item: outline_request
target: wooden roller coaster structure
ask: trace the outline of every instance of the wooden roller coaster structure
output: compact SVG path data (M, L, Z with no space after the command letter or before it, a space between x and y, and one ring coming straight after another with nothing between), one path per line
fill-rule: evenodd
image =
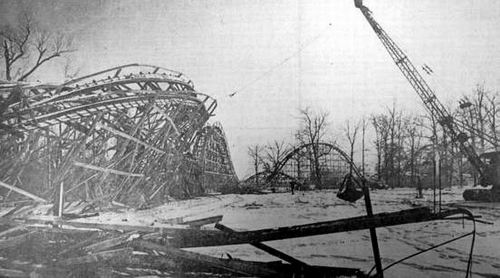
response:
M206 124L217 106L216 100L205 94L195 91L193 82L182 73L155 66L135 64L131 64L113 68L72 80L61 85L1 84L0 91L2 98L0 109L0 167L1 195L4 202L15 201L27 197L33 199L59 202L61 191L67 200L84 200L95 205L117 202L137 206L157 200L163 200L166 196L187 197L204 193L206 188L216 188L217 184L237 181L223 130L219 124Z

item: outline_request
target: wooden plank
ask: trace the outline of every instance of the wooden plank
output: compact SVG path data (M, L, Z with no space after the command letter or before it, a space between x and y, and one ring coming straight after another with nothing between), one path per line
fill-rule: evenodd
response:
M121 225L97 223L87 223L58 220L48 221L33 219L16 219L17 221L6 219L0 219L0 224L18 223L33 224L47 224L59 226L66 225L75 227L93 229L147 232L151 233L158 232L162 234L167 245L183 248L241 244L285 239L289 238L304 237L317 235L359 230L422 222L442 219L445 217L455 215L460 215L464 212L459 209L448 210L441 213L434 214L427 208L420 208L396 212L376 214L372 217L363 216L301 225L241 232L230 234L214 230L204 230L158 227L144 226Z
M0 250L2 249L15 247L16 246L26 241L30 235L34 233L34 231L30 231L30 232L23 233L23 234L12 237L6 239L0 240Z
M180 133L176 126L174 122L163 109L159 108L155 103L152 107L164 116L170 124L171 126L174 130L177 136L180 136Z
M122 244L128 240L132 235L136 233L137 232L129 232L122 235L95 243L84 247L85 251L94 253L97 252L104 251L104 250L112 248Z
M166 154L166 152L148 144L136 138L125 133L114 129L103 124L98 124L98 128L101 128L107 131L124 138L135 142L155 151L162 154Z
M304 269L309 267L309 265L291 256L260 242L253 242L255 243L251 243L251 245L270 254L287 262L288 262L293 265ZM234 233L237 232L228 227L221 224L219 224L217 228L222 231L228 233Z
M17 212L23 208L26 207L24 204L20 204L18 205L14 206L16 207L10 208L10 210L8 212L3 215L1 216L5 218L9 217ZM28 206L32 205L30 204L26 205Z
M8 229L1 232L0 233L0 238L1 238L13 232L14 232L25 229L27 227L24 225L19 225Z
M57 263L58 265L63 266L68 266L84 264L95 263L100 263L108 261L115 258L119 258L118 259L131 256L133 251L133 249L129 247L117 249L114 250L104 251L79 257L75 257L62 260Z
M105 174L109 173L117 175L132 177L144 177L144 175L142 174L131 173L117 170L112 169L108 168L99 167L94 165L87 164L80 162L75 161L72 163L76 166L84 168L102 172L107 173Z
M22 271L13 269L10 269L0 268L0 277L30 277L30 276Z
M167 258L175 258L190 261L195 265L202 264L234 273L236 274L248 276L254 276L275 277L280 274L274 269L262 267L258 268L252 267L244 261L236 260L224 260L206 255L165 246L148 241L138 240L132 243L136 248L144 250L155 250L164 253Z
M69 247L59 252L58 255L59 256L75 251L88 245L97 240L100 236L99 232L95 232L95 233L84 240Z
M34 201L32 200L18 200L14 201L4 202L0 203L0 206L1 208L6 207L12 207L22 205L28 205L32 203Z
M48 202L44 199L37 196L22 189L15 186L10 185L0 181L0 186L1 186L16 192L27 197L32 199L38 202L42 202L44 203Z
M77 219L92 217L99 216L99 213L97 212L93 213L83 213L79 214L71 213L63 213L62 217L64 220Z
M184 221L178 224L187 225L188 225L195 228L200 228L201 226L216 223L222 221L223 215L219 215L215 216L209 217L193 220L187 221Z

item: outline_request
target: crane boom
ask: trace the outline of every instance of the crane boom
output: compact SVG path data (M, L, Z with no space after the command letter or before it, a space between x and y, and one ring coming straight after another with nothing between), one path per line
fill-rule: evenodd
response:
M472 165L479 173L482 177L485 167L485 165L476 152L467 135L461 129L459 123L456 122L441 102L437 98L433 91L420 74L404 52L390 37L377 22L373 17L371 12L367 7L362 4L362 0L355 0L355 6L360 9L362 13L382 43L397 66L409 82L420 98L431 116L435 118L449 136L454 144L456 144Z

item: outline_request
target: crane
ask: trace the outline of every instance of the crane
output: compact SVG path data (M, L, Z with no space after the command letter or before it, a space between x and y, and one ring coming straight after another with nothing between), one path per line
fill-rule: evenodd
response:
M401 48L397 45L372 16L372 12L363 4L363 0L354 0L355 7L360 10L387 51L399 69L408 81L420 98L429 114L434 117L448 135L452 141L466 157L472 166L478 173L480 177L480 184L484 186L492 185L491 193L484 189L474 189L470 191L465 190L464 195L465 200L500 201L500 153L496 152L491 153L486 156L490 161L489 165L477 154L469 137L465 131L475 132L469 129L462 123L453 118L452 116L436 96L434 92L421 75ZM493 142L494 146L498 146L498 142ZM484 134L483 137L488 137Z

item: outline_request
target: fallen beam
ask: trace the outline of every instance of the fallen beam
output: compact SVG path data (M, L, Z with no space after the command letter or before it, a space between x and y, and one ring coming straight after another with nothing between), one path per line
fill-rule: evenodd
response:
M129 135L125 133L112 128L106 125L98 123L100 124L97 125L98 129L101 128L109 132L119 136L123 138L127 139L142 145L157 152L162 154L166 154L166 152L155 147L134 137Z
M44 199L37 196L22 189L15 186L10 185L0 181L0 186L4 187L18 193L34 200L38 202L42 202L45 203L48 202Z
M93 165L87 164L80 162L75 161L75 162L72 163L76 166L88 169L102 172L107 173L109 173L117 175L132 177L144 177L144 175L143 174L131 173L117 170L113 169L100 167Z
M309 266L306 268L299 268L288 264L284 264L279 261L275 262L261 262L245 261L237 259L223 259L188 251L183 250L146 241L140 240L131 242L134 248L145 251L149 251L153 250L163 255L157 257L164 258L167 263L174 261L174 268L180 268L182 272L199 270L213 272L213 270L219 270L252 277L281 277L285 278L300 277L306 278L331 277L366 277L359 269L336 267Z
M156 104L153 104L153 108L164 116L170 124L174 130L177 136L179 136L181 135L174 122L163 109L159 108Z
M260 267L252 267L252 265L240 260L224 260L206 255L165 246L151 242L142 240L132 241L132 245L136 248L144 251L153 250L163 253L165 257L177 260L188 261L186 262L195 263L192 265L200 265L198 264L206 265L241 275L249 276L268 277L276 277L279 275L278 271L270 268Z
M115 247L124 243L129 240L132 235L134 235L134 232L129 232L119 236L108 239L91 244L83 248L85 251L89 252L94 253L106 250Z
M283 260L293 265L298 267L305 268L309 267L309 265L291 256L260 242L253 242L255 243L251 243L251 245L274 256ZM227 233L237 233L234 230L221 224L218 224L217 227L220 230Z
M240 244L245 244L293 238L360 230L415 223L444 219L445 217L458 214L462 214L463 210L451 210L436 214L431 212L430 208L420 208L396 212L375 214L372 217L364 216L294 226L266 229L251 231L237 232L230 234L221 232L206 230L196 230L192 229L186 230L172 229L163 231L165 238L165 244L183 248L192 247L201 247ZM220 224L216 224L216 228L220 227Z
M98 240L100 236L99 232L95 232L95 233L86 238L86 239L75 244L66 248L66 249L60 251L60 252L56 255L61 256L70 252L72 252L82 248L89 245Z
M123 225L96 223L88 223L59 220L50 221L35 219L0 219L0 223L7 224L44 224L58 226L70 226L80 228L110 230L115 230L145 232L151 233L158 232L163 235L163 244L181 248L214 246L240 244L244 244L318 235L352 231L423 222L437 220L442 220L446 217L454 215L462 215L463 210L459 209L454 209L433 214L429 208L418 208L402 211L376 214L371 217L364 216L300 225L251 231L237 232L230 234L215 230L205 230L159 227Z
M223 215L219 215L215 216L199 219L188 221L184 221L178 224L184 225L188 225L194 228L199 229L201 226L216 223L222 221Z
M28 277L30 276L26 273L25 273L22 271L14 269L10 269L0 268L0 277Z
M19 225L8 229L1 232L0 233L0 238L4 237L9 234L20 230L23 230L27 227L24 225Z
M126 248L124 248L107 251L100 252L84 256L65 259L58 262L58 265L63 266L67 266L84 264L95 263L101 263L116 258L121 259L119 258L124 258L132 256L133 249L129 247Z
M18 245L25 242L34 232L35 231L30 231L19 235L11 237L6 239L0 240L0 250L3 249L16 247Z

